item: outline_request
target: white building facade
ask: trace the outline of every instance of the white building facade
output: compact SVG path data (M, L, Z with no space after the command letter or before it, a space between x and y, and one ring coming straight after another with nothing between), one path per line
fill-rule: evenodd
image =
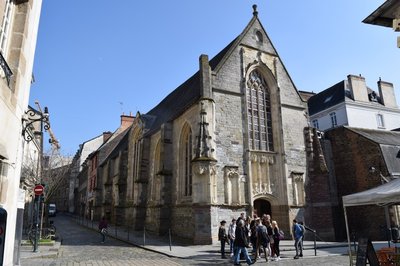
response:
M360 128L391 130L400 128L400 110L397 105L394 90L393 84L379 80L378 83L378 93L367 87L365 81L364 77L360 76L349 75L346 79L325 90L311 97L308 102L310 125L322 131L343 125Z
M0 0L0 92L0 202L2 229L0 251L0 265L14 265L18 263L18 241L15 241L21 233L22 228L17 225L17 217L23 212L24 196L24 191L19 189L23 151L25 143L21 133L22 129L22 118L28 105L36 43L42 0Z

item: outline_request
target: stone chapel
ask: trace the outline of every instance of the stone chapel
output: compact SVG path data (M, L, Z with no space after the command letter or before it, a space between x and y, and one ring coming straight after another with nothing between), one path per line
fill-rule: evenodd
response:
M289 235L292 218L303 219L305 199L304 184L307 178L304 130L308 125L305 101L301 97L258 17L257 8L254 4L252 18L241 34L210 60L206 54L199 57L199 70L172 92L145 115L138 112L129 131L129 142L127 150L127 174L124 183L124 213L127 224L164 234L170 229L173 234L189 240L196 245L216 242L218 227L221 220L229 221L243 212L248 216L270 214Z

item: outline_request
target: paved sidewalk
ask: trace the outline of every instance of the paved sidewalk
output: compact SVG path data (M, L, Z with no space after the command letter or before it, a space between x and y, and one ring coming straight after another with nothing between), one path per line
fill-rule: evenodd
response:
M209 260L214 260L219 257L219 244L205 245L187 245L180 243L175 243L173 239L170 247L168 236L160 237L152 233L147 232L129 231L125 228L117 227L109 224L108 231L108 236L131 244L142 248L172 257L183 259L190 259L206 261ZM316 250L314 250L314 241L304 241L304 257L322 257L344 255L348 255L348 249L347 242L316 242ZM32 248L28 251L25 246L21 250L21 258L38 257L46 257L57 256L62 240L61 235L56 243L53 247L48 247L40 246L38 252L33 253ZM295 252L293 240L283 240L280 242L281 256L282 259L293 259ZM70 215L62 215L64 219L69 219L73 220L84 227L97 231L97 223L90 221L83 221ZM374 242L374 246L376 250L387 245L387 242ZM225 250L229 251L228 244Z

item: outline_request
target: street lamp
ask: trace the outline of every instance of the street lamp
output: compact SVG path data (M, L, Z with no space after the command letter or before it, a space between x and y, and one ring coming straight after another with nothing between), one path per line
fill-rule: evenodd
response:
M388 245L390 248L390 241L392 241L391 227L390 220L389 212L388 207L386 204L384 207L386 223L386 228L387 226L386 232L388 241ZM372 174L379 173L380 179L381 179L381 183L384 184L390 182L390 177L385 177L381 172L381 171L372 166L370 167L369 168L369 172Z
M39 132L40 134L40 144L38 162L38 177L39 185L41 182L42 170L43 148L43 130L50 130L50 125L48 109L49 108L45 107L43 112L37 100L35 103L38 107L38 111L32 109L28 109L25 113L25 115L22 119L22 135L25 141L28 142L33 141L34 135L37 131L32 133L33 130L35 130L34 123L40 122ZM37 252L38 247L39 235L39 230L40 216L39 216L41 201L41 196L39 195L37 199L37 204L35 216L35 235L34 248L33 252Z

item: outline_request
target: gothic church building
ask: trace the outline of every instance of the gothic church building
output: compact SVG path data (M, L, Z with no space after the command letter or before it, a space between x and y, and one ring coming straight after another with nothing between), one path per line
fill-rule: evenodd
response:
M120 201L123 194L124 207L120 208L127 224L164 234L170 229L173 234L189 240L197 245L216 242L219 223L223 219L228 221L244 212L248 215L269 213L289 235L291 220L295 218L303 219L305 199L304 184L307 178L304 128L308 126L305 105L259 19L255 5L253 16L243 32L211 60L205 55L200 55L199 70L146 114L137 114L129 131L129 141L126 154L127 171L122 194L118 191L123 186L115 185L113 193ZM114 206L120 204L114 200ZM108 210L102 209L104 215Z

